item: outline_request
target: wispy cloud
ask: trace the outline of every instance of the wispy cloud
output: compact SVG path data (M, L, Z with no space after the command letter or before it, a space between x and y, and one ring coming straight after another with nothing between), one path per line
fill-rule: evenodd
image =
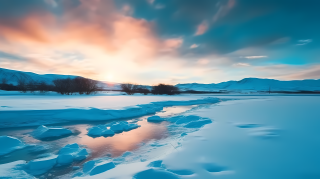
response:
M303 40L298 40L298 44L296 45L304 45L308 44L312 42L312 39L307 39Z
M202 23L198 25L195 35L198 36L196 35L201 35L205 33L208 29L208 23L205 21L202 22Z
M269 56L240 56L240 58L253 59L266 58Z
M200 45L194 44L190 46L191 49L196 48Z
M238 67L247 67L252 66L250 64L246 63L235 63L237 64L233 64L233 66Z

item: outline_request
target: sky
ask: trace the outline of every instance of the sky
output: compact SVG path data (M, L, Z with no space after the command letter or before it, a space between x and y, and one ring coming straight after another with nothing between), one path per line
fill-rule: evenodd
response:
M215 83L231 80L240 80L247 77L270 78L284 80L307 79L320 79L320 20L320 1L312 0L138 0L0 0L0 67L10 69L33 72L43 74L53 73L73 75L78 75L98 80L114 82L127 82L150 85L160 83L176 84L181 83Z

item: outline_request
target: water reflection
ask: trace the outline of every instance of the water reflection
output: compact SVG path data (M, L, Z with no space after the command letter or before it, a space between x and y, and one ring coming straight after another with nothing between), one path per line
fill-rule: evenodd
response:
M142 127L129 131L120 133L115 135L111 137L101 137L93 138L86 135L88 126L86 125L80 126L77 128L81 133L76 141L78 144L85 145L93 152L90 158L94 158L102 156L107 154L111 154L113 158L121 155L125 152L134 150L138 148L140 143L145 143L151 140L158 140L164 138L168 136L167 130L167 126L166 122L160 123L154 124L156 123L150 123L144 120L137 122Z

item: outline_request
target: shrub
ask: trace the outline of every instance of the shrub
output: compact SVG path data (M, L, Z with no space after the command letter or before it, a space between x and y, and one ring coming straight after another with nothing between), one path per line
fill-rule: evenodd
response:
M161 95L165 94L170 95L180 94L180 92L178 88L178 87L172 85L160 84L156 86L153 86L151 92L151 93L157 95Z

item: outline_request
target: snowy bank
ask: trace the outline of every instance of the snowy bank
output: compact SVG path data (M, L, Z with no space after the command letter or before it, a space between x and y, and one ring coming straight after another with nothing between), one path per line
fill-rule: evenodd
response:
M1 143L0 152L0 156L8 154L16 150L21 149L27 146L24 143L18 139L14 137L8 136L0 136L0 145Z
M154 102L147 104L143 104L131 107L128 107L116 110L117 109L99 109L95 108L85 109L81 109L41 110L26 110L16 111L12 110L6 111L1 111L2 117L0 120L0 128L14 127L21 126L32 126L42 124L51 124L72 121L88 121L111 120L138 117L155 113L161 111L164 107L177 106L197 105L202 104L209 104L218 103L220 100L217 98L210 97L206 98L186 101L166 101Z
M32 132L32 135L37 139L45 139L49 138L58 137L64 136L72 134L72 131L68 129L58 127L54 128L47 127L43 125L40 125L36 130Z

